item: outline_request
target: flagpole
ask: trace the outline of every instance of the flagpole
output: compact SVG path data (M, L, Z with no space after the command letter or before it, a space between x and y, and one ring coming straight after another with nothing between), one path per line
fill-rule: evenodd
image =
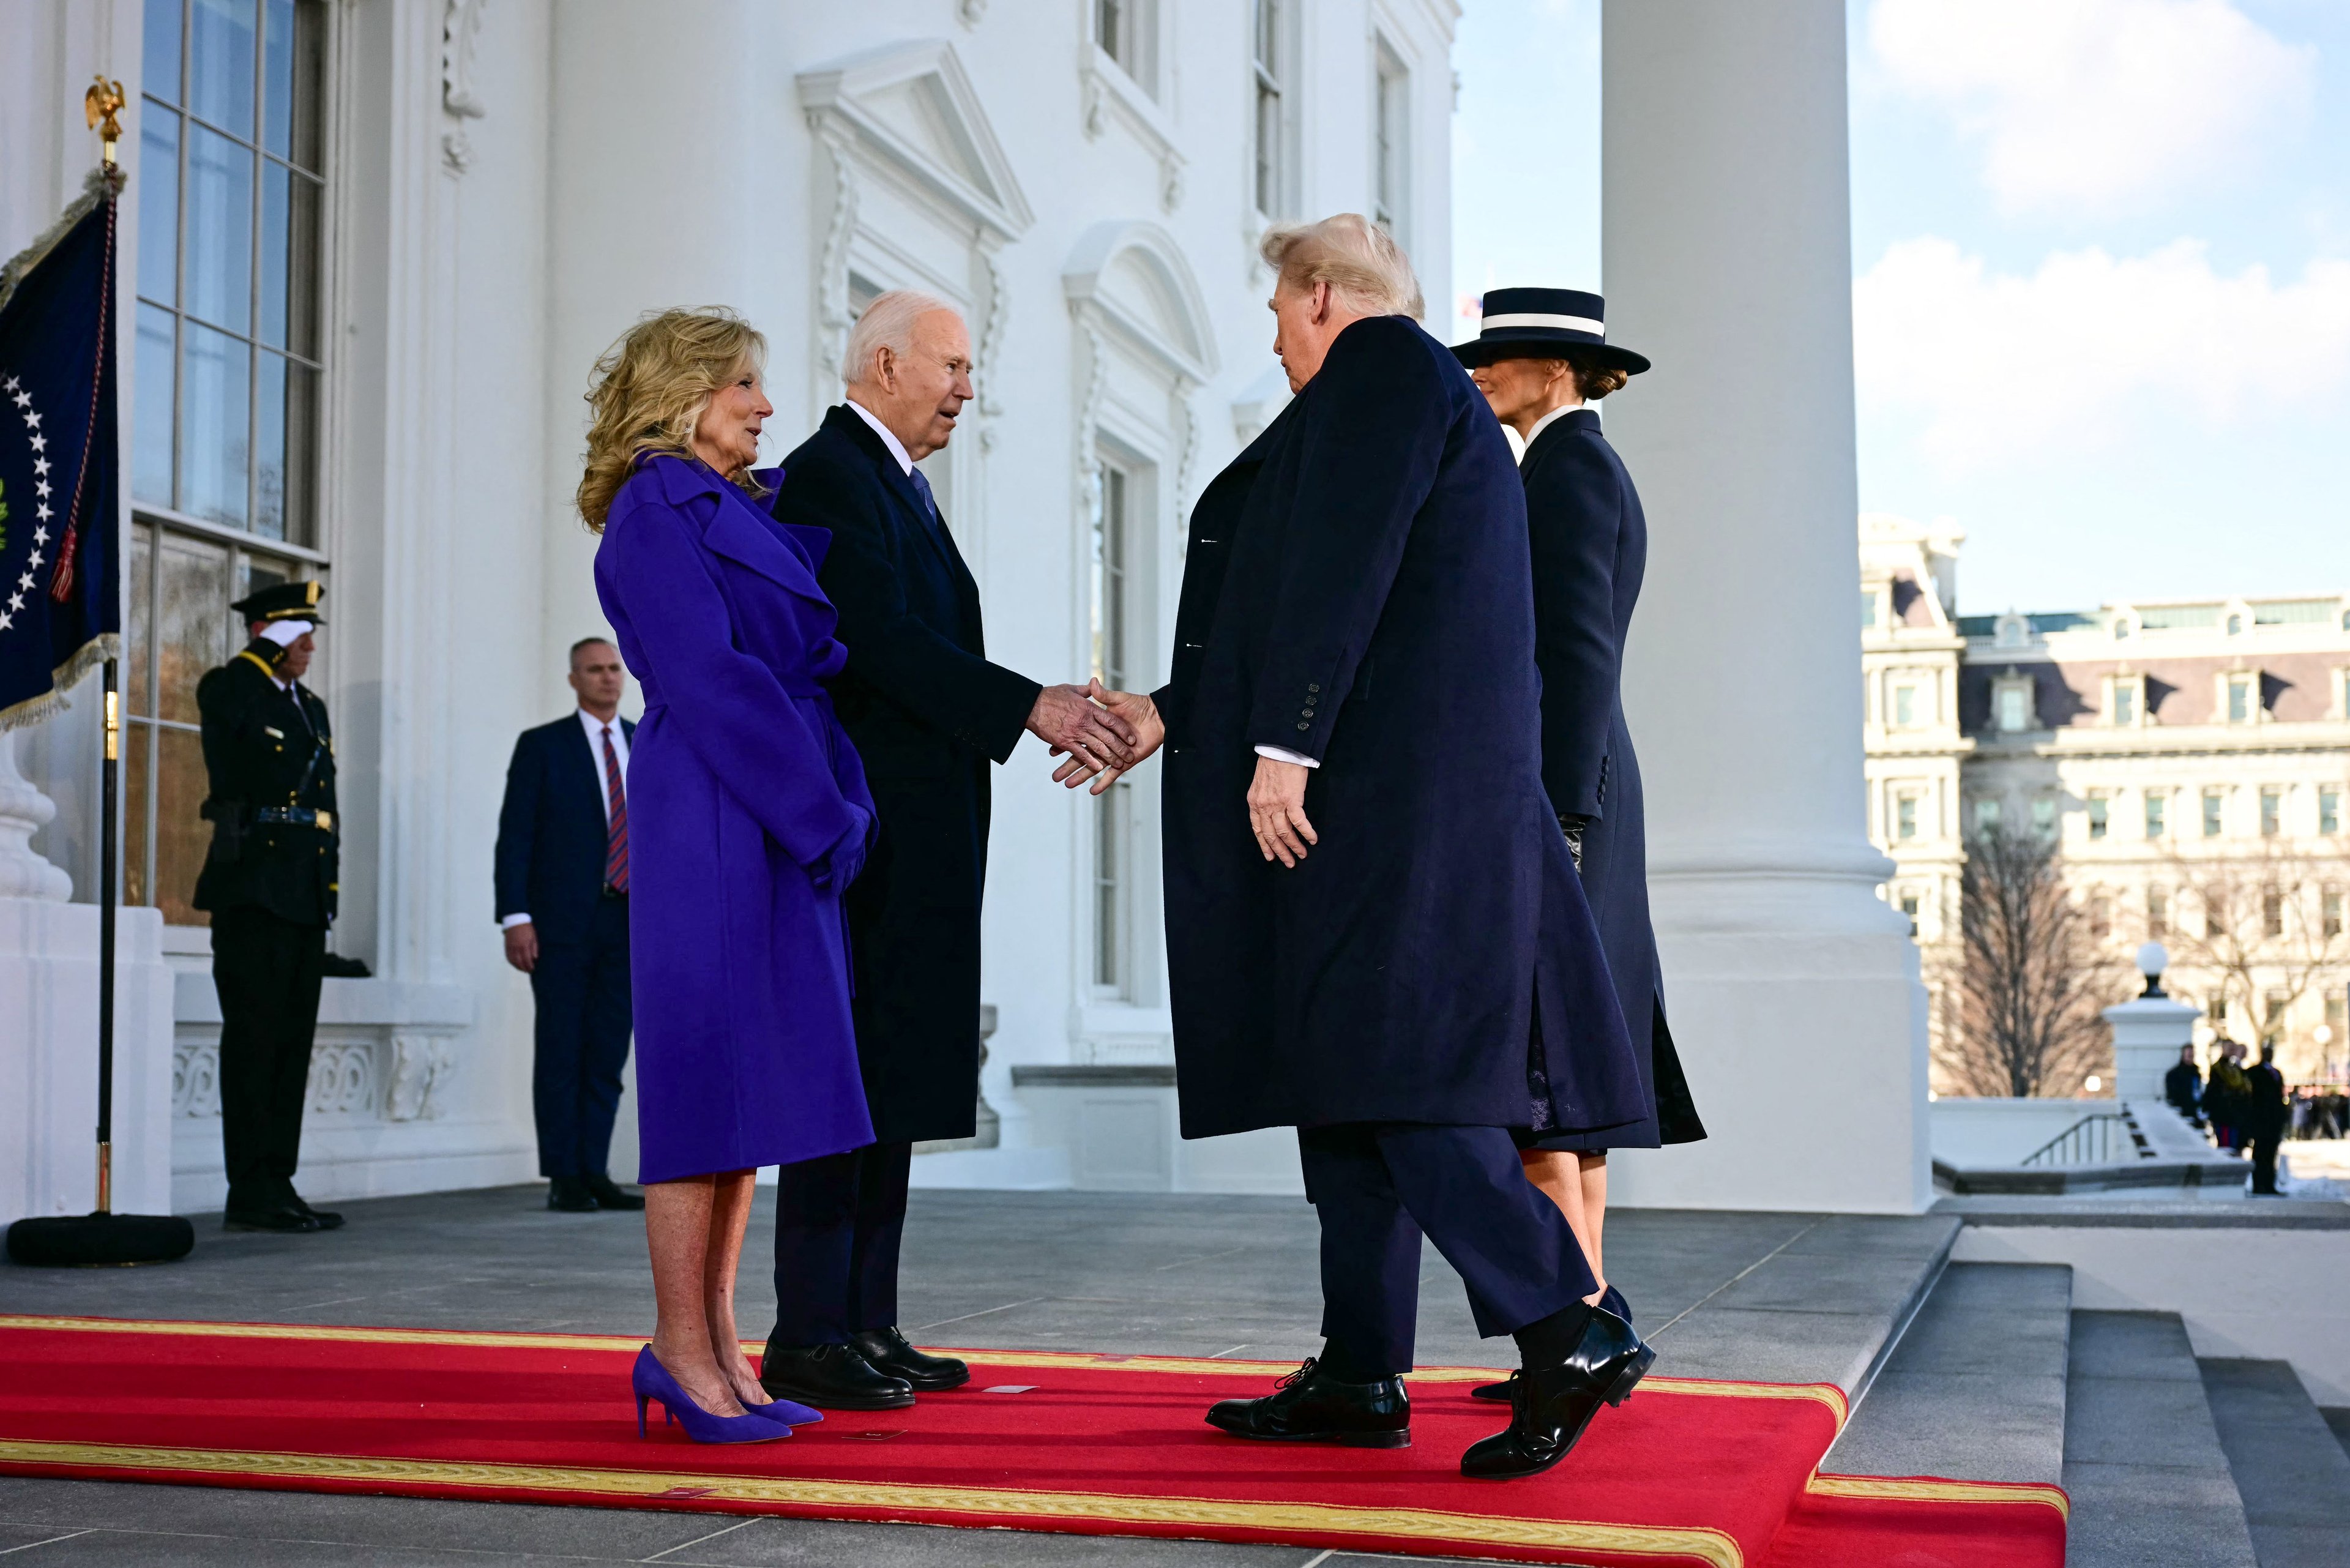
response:
M117 915L120 831L119 827L120 717L117 659L108 659L103 665L103 750L101 763L101 863L99 912L99 1093L97 1136L97 1214L111 1213L111 1130L114 1068Z

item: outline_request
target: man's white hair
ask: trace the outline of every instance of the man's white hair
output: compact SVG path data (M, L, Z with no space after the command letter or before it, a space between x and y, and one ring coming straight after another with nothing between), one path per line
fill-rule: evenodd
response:
M1360 215L1347 212L1315 223L1278 225L1267 231L1260 243L1260 254L1277 275L1277 286L1295 290L1309 289L1316 283L1328 283L1334 295L1351 308L1376 314L1404 315L1417 319L1424 317L1424 300L1408 255L1387 232Z
M960 316L950 304L926 292L899 289L879 294L858 318L849 334L840 370L845 384L855 385L873 374L875 355L885 347L900 357L910 351L914 325L920 317L936 310Z

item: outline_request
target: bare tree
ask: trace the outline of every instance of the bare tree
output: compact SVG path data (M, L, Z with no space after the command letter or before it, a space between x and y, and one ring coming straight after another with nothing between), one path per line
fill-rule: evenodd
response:
M2089 1073L2110 1069L2110 1041L2100 1010L2126 994L2125 971L2093 933L2091 910L2067 889L2053 842L2038 833L1994 827L1973 841L1961 877L1961 951L1950 980L1957 1004L1956 1028L1946 1031L1939 1053L1944 1071L1970 1094L2022 1096L2076 1094Z
M2299 842L2281 836L2262 839L2253 852L2206 858L2167 854L2167 874L2173 881L2168 932L2160 937L2171 950L2174 970L2203 986L2208 1012L2220 1001L2228 1016L2219 1031L2253 1044L2282 1034L2302 997L2350 966L2350 914L2344 906L2350 890L2350 854L2337 842Z

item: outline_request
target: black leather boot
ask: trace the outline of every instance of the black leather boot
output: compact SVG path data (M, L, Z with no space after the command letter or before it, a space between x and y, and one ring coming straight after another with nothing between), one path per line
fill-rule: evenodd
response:
M1461 1459L1461 1473L1473 1479L1516 1479L1541 1473L1567 1457L1601 1405L1622 1405L1655 1360L1655 1352L1641 1342L1623 1319L1603 1309L1594 1309L1583 1337L1567 1361L1556 1366L1522 1370L1510 1380L1513 1421L1505 1430L1472 1445Z
M1405 1448L1409 1446L1409 1400L1399 1376L1362 1384L1344 1383L1320 1370L1318 1362L1309 1358L1297 1372L1284 1377L1275 1394L1260 1398L1224 1400L1213 1406L1205 1417L1210 1424L1236 1437L1262 1440L1324 1442L1362 1448Z
M781 1348L770 1343L763 1354L760 1370L761 1384L774 1397L792 1399L824 1409L879 1410L904 1408L916 1404L914 1390L906 1381L876 1369L855 1346L847 1344Z
M1476 1386L1471 1391L1473 1398L1507 1404L1512 1398L1512 1382L1506 1379ZM1596 1305L1621 1317L1627 1325L1632 1323L1632 1315L1625 1299L1614 1285L1610 1284L1605 1289Z
M913 1347L895 1325L882 1329L852 1334L850 1343L877 1371L908 1383L916 1392L936 1392L958 1387L969 1382L971 1375L968 1364L959 1359L925 1354Z

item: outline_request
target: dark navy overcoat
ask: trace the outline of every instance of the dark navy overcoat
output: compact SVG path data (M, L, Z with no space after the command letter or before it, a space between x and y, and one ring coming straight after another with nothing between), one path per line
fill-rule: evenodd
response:
M1319 373L1203 494L1192 516L1170 684L1158 695L1170 729L1163 795L1167 940L1183 1136L1202 1137L1271 1126L1395 1121L1512 1127L1533 1126L1529 1057L1538 1051L1552 1117L1564 1129L1620 1127L1643 1114L1638 1076L1590 914L1540 779L1540 722L1523 492L1500 430L1457 360L1409 318L1358 321L1338 335ZM1318 759L1305 801L1320 842L1295 870L1261 858L1244 806L1261 743Z
M773 504L776 517L827 531L831 542L818 576L837 612L849 661L834 687L840 717L863 759L880 820L873 857L847 900L857 982L855 1013L867 1100L881 1141L958 1138L974 1132L980 1037L982 908L990 818L990 769L1013 753L1040 691L1039 683L986 659L979 591L951 535L874 431L847 407L834 406L813 436L787 456Z
M1584 836L1582 877L1641 1069L1644 1115L1637 1125L1574 1141L1590 1148L1656 1147L1705 1137L1667 1023L1647 888L1643 799L1639 769L1619 697L1623 648L1642 585L1648 543L1643 510L1628 474L1602 433L1599 414L1584 408L1562 414L1538 433L1522 461L1534 571L1537 662L1542 680L1543 777L1556 811L1592 818Z
M821 531L782 529L739 489L698 462L656 455L629 478L611 505L594 568L599 600L646 702L629 757L630 941L642 1181L650 1182L795 1161L860 1147L874 1138L857 1068L842 892L865 857L874 813L860 765L823 686L846 659L814 567L827 542Z

